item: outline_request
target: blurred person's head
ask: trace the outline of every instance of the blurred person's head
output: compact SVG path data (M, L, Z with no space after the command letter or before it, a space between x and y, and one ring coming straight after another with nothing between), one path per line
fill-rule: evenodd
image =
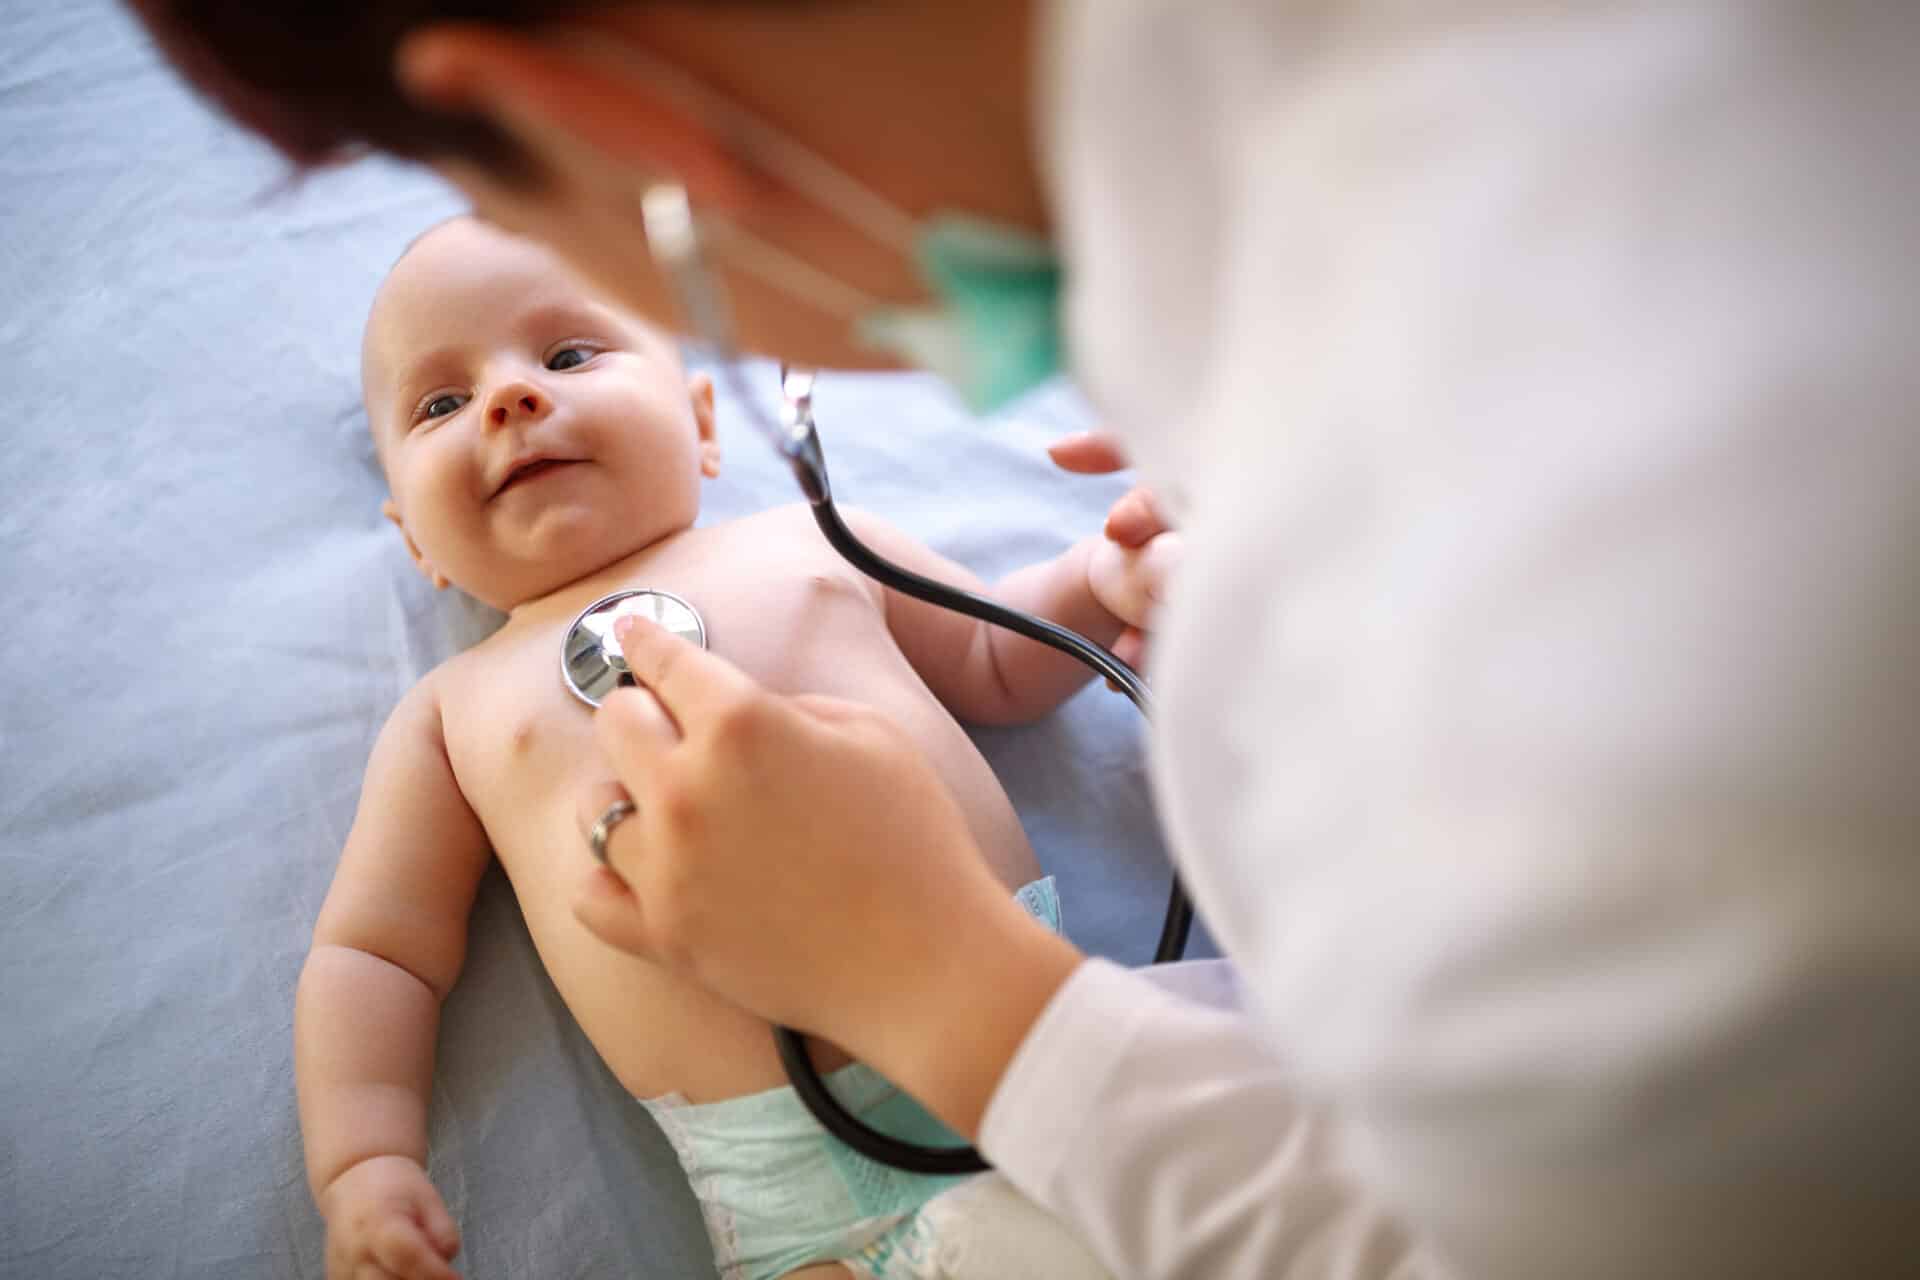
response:
M1042 35L1035 0L365 0L312 4L275 0L129 0L177 66L209 96L303 167L324 165L372 147L429 164L460 187L484 218L545 243L607 297L654 318L677 318L675 299L651 263L642 231L639 196L653 179L682 181L711 238L742 346L806 363L853 366L889 364L853 332L860 303L918 304L927 298L910 237L899 232L940 212L961 211L1041 233L1049 226L1035 159L1033 43ZM835 173L879 199L850 197Z

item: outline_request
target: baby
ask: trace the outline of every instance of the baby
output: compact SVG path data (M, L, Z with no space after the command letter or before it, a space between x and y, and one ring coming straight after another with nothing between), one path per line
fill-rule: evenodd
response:
M561 636L584 606L616 589L659 588L689 600L704 618L711 647L774 692L836 694L883 710L911 733L954 793L992 870L1038 916L1057 927L1057 906L1007 797L955 718L1004 724L1040 717L1085 683L1085 669L1048 649L884 590L852 570L821 540L804 505L695 529L703 480L720 473L710 382L685 375L672 341L594 299L545 251L467 217L433 228L397 262L371 309L362 356L369 427L393 496L384 506L420 571L438 587L453 585L509 615L496 634L431 671L396 707L373 749L357 813L300 982L295 1026L299 1096L311 1186L327 1223L330 1276L448 1277L459 1234L425 1172L428 1101L440 1004L459 976L474 893L492 857L501 859L549 975L603 1060L664 1128L699 1195L723 1278L899 1276L923 1204L952 1182L882 1169L826 1137L790 1091L765 1022L598 940L572 917L568 895L587 856L575 815L582 791L613 776L595 749L591 712L561 684ZM1144 607L1148 558L1093 537L1000 583L998 597L1110 643ZM816 1044L836 1091L880 1128L923 1143L958 1140L877 1075ZM969 573L869 517L847 513L857 531L891 559L930 576L982 590Z

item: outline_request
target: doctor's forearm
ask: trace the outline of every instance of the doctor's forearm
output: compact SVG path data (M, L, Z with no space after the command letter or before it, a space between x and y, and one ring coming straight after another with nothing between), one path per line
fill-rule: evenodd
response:
M1095 960L1076 971L1030 1028L992 1099L977 1142L985 1156L1024 1194L1068 1223L1116 1275L1157 1280L1260 1280L1280 1274L1305 1280L1410 1280L1431 1270L1405 1230L1331 1159L1325 1122L1242 1014L1180 1000L1140 973Z
M972 1140L1003 1073L1037 1018L1085 958L1067 941L1046 929L1009 901L1007 911L983 913L936 937L910 980L902 984L898 1009L875 1026L882 1028L850 1049L914 1096L953 1129Z

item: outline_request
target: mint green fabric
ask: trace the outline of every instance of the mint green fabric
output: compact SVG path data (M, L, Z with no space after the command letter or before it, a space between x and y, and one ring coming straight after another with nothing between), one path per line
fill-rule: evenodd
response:
M1060 304L1065 280L1052 244L1023 231L971 216L945 215L929 221L918 243L920 271L940 302L932 308L883 308L863 317L859 328L863 340L943 378L978 414L998 409L1061 371L1065 363Z

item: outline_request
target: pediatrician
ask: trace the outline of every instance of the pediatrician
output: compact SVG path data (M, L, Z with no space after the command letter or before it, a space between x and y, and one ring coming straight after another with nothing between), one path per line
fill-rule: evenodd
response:
M544 239L636 307L676 314L641 236L641 194L665 175L685 184L744 346L810 363L930 362L985 402L1051 368L1057 347L1188 541L1153 640L1155 786L1179 868L1246 987L1244 1012L1205 1009L1045 933L999 891L926 763L875 715L833 701L775 697L720 659L643 627L627 643L646 693L608 701L601 739L639 808L613 831L614 875L583 862L578 912L603 938L669 965L767 1017L831 1037L926 1101L1125 1277L1876 1274L1920 1244L1920 421L1920 6L1831 0L1400 4L1161 0L742 3L198 5L143 3L177 60L301 161L361 140L434 163L490 217ZM982 223L994 257L1051 244L1064 270L1063 330L1045 321L1045 281L982 327L940 309L980 284Z

